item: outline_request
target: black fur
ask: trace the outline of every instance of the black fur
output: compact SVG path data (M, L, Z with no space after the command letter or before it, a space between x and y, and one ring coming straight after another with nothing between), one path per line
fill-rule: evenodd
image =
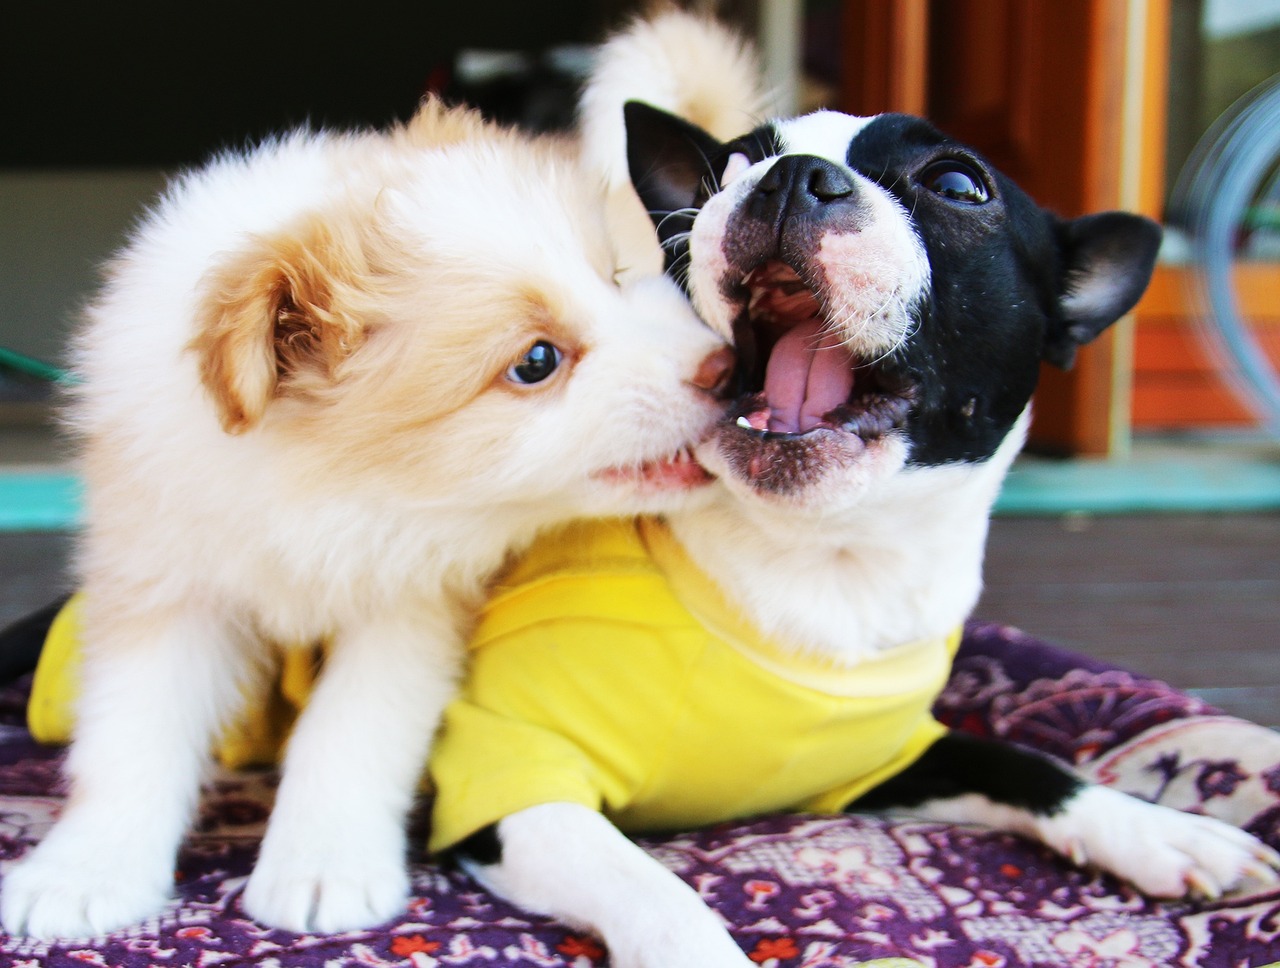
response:
M502 859L502 843L496 824L489 824L460 841L449 853L455 858L469 860L484 866L491 866L500 863Z
M1019 808L1039 816L1052 816L1058 813L1083 786L1083 781L1055 762L1033 752L1000 742L952 732L945 735L932 745L914 764L860 798L850 809L892 813L897 809L917 807L930 802L977 794L995 803Z
M950 141L921 119L888 114L867 125L849 147L847 163L899 200L910 213L931 265L932 286L917 315L918 330L893 360L917 389L917 399L908 422L912 463L922 465L985 459L995 452L1026 405L1037 382L1045 338L1040 334L1063 326L1057 306L1062 270L1050 215L1033 204L1025 194L972 152ZM990 199L984 206L957 203L924 188L914 176L941 158L955 158L971 165L989 181Z
M22 618L0 630L0 683L6 683L34 670L54 619L68 599L64 597Z
M743 153L754 162L779 153L782 147L773 128L767 125L729 143L722 144L697 126L641 102L629 102L623 107L628 136L628 162L633 179L654 220L659 240L663 248L666 270L677 278L688 255L687 235L698 209L718 187L729 158L736 152Z

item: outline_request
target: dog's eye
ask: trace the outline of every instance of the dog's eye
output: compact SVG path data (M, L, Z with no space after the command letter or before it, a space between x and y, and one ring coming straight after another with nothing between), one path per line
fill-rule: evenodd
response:
M563 354L556 346L544 340L540 340L532 345L521 358L508 369L506 376L512 382L529 385L539 383L547 379L556 370L563 358Z
M923 170L918 179L921 185L934 193L951 200L975 205L984 203L989 200L989 194L982 177L974 168L963 162L949 159L932 163Z

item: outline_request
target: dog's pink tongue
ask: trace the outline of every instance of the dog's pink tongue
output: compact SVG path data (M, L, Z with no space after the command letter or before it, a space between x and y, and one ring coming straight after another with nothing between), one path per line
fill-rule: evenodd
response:
M813 319L797 325L786 332L775 346L767 364L764 391L770 410L768 427L771 431L785 433L803 433L820 424L824 415L847 401L853 389L853 358L832 334L824 334L821 320Z

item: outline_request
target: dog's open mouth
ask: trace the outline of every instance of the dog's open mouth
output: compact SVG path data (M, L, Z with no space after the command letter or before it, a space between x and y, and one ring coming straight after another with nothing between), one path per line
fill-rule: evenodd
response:
M849 434L870 442L905 424L914 397L909 382L893 372L884 353L879 359L862 359L844 343L839 332L824 318L822 301L791 267L772 259L753 269L742 281L747 303L735 331L743 393L730 416L739 428L771 437L796 437L823 430Z
M687 490L708 483L714 479L696 460L687 447L665 458L636 465L609 468L596 475L606 483L634 485L645 492Z

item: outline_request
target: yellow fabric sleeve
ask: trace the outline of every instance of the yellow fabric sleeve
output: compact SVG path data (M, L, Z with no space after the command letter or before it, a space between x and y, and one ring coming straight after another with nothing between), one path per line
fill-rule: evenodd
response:
M466 736L462 744L442 738L432 751L430 776L436 790L428 848L435 853L444 851L484 827L532 805L555 802L571 802L599 811L603 803L597 771L575 743L551 730L459 700L446 711L442 737Z
M61 745L70 741L75 721L75 704L79 694L81 661L80 634L82 596L78 594L71 597L55 617L44 642L35 672L27 711L28 729L39 743Z

